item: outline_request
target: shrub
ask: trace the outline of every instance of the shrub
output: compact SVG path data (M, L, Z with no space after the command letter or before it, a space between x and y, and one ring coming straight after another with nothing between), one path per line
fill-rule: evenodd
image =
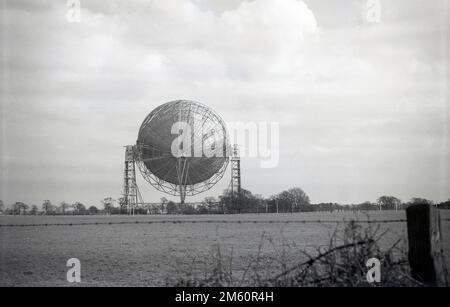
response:
M314 254L301 249L299 252L303 257L298 257L295 265L289 266L286 255L293 250L291 246L284 244L281 258L277 257L263 256L262 251L263 241L272 241L263 234L256 255L250 258L244 272L236 272L233 268L232 254L225 258L218 243L211 256L205 264L205 270L201 276L190 271L171 279L167 279L166 285L171 286L207 287L212 286L271 286L280 287L303 286L339 286L343 287L372 286L420 286L421 284L413 279L410 275L405 246L403 239L399 239L386 250L381 250L379 242L386 232L380 233L380 227L373 228L370 223L364 228L358 221L348 221L343 228L337 227L329 240L329 244L316 249ZM381 283L368 283L366 277L367 272L366 261L371 258L378 258L381 263Z

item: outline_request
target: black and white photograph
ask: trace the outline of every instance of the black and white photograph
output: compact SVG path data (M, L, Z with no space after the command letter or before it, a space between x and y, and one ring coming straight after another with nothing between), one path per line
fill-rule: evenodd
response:
M1 0L0 13L0 287L136 287L173 289L170 295L158 292L172 303L275 302L282 299L276 289L323 288L450 287L450 2L446 0L77 0Z

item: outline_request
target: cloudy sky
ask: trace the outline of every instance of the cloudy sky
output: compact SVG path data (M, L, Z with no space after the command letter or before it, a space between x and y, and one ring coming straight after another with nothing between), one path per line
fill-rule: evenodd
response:
M18 200L40 205L45 198L55 203L81 201L88 205L98 205L105 196L119 197L122 189L124 145L135 143L140 123L150 111L162 103L177 99L192 99L211 106L226 122L278 122L280 126L280 161L276 168L261 168L258 158L243 158L242 163L242 185L254 193L267 196L294 186L302 187L314 202L359 203L387 193L405 200L418 196L440 201L450 198L449 147L449 4L445 1L415 1L281 0L105 1L81 0L81 22L72 22L65 1L6 0L1 2L1 102L0 199L8 204ZM139 175L138 179L145 201L158 201L163 194L156 192ZM220 193L230 183L228 174L215 188L193 200ZM371 14L379 5L379 20Z

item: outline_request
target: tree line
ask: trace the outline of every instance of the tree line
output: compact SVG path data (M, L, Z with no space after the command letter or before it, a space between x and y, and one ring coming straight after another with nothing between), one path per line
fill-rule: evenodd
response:
M284 213L326 211L356 211L379 210L403 210L411 204L425 204L434 205L440 209L450 209L450 199L444 202L438 203L422 198L413 198L407 202L403 202L394 196L382 195L374 202L368 201L358 204L320 203L312 204L307 194L301 188L295 187L266 198L253 194L249 190L242 189L240 195L233 194L227 189L218 198L212 197L206 197L202 202L180 204L163 197L159 203L134 208L134 214L224 214L247 213ZM123 198L115 199L106 196L101 202L101 209L93 205L87 206L80 202L70 204L64 201L54 206L50 200L44 200L40 207L36 205L28 205L22 202L16 202L7 208L0 199L0 213L8 215L82 215L111 214L128 214Z
M0 199L0 213L7 215L89 215L98 214L102 212L96 206L92 206L86 207L82 202L77 202L70 204L64 201L54 206L50 200L44 200L40 207L34 204L33 205L29 205L23 202L16 202L7 208L4 204Z

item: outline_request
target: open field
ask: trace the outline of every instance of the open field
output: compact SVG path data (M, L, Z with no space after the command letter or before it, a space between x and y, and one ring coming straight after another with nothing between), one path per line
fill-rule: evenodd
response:
M0 227L0 286L73 286L66 279L66 261L70 258L78 258L81 262L82 285L97 286L151 286L164 285L167 279L175 278L182 272L201 271L218 244L222 253L233 261L231 265L236 272L242 271L251 256L256 254L260 247L262 256L277 259L284 258L287 263L293 264L302 259L298 250L312 250L322 245L326 245L337 224L332 222L318 223L312 221L340 221L353 219L366 220L366 216L360 213L356 214L348 212L316 213L218 215L118 216L0 216L0 225L29 225L24 227L20 226ZM382 238L381 245L386 247L401 238L406 238L406 222L395 222L405 218L405 212L382 211L370 212L370 220L390 220L394 222L380 223L380 231L390 229ZM442 221L447 267L450 261L450 221ZM441 218L450 218L450 210L441 210ZM68 224L56 226L29 226L33 224ZM89 225L74 225L79 223L89 223Z

